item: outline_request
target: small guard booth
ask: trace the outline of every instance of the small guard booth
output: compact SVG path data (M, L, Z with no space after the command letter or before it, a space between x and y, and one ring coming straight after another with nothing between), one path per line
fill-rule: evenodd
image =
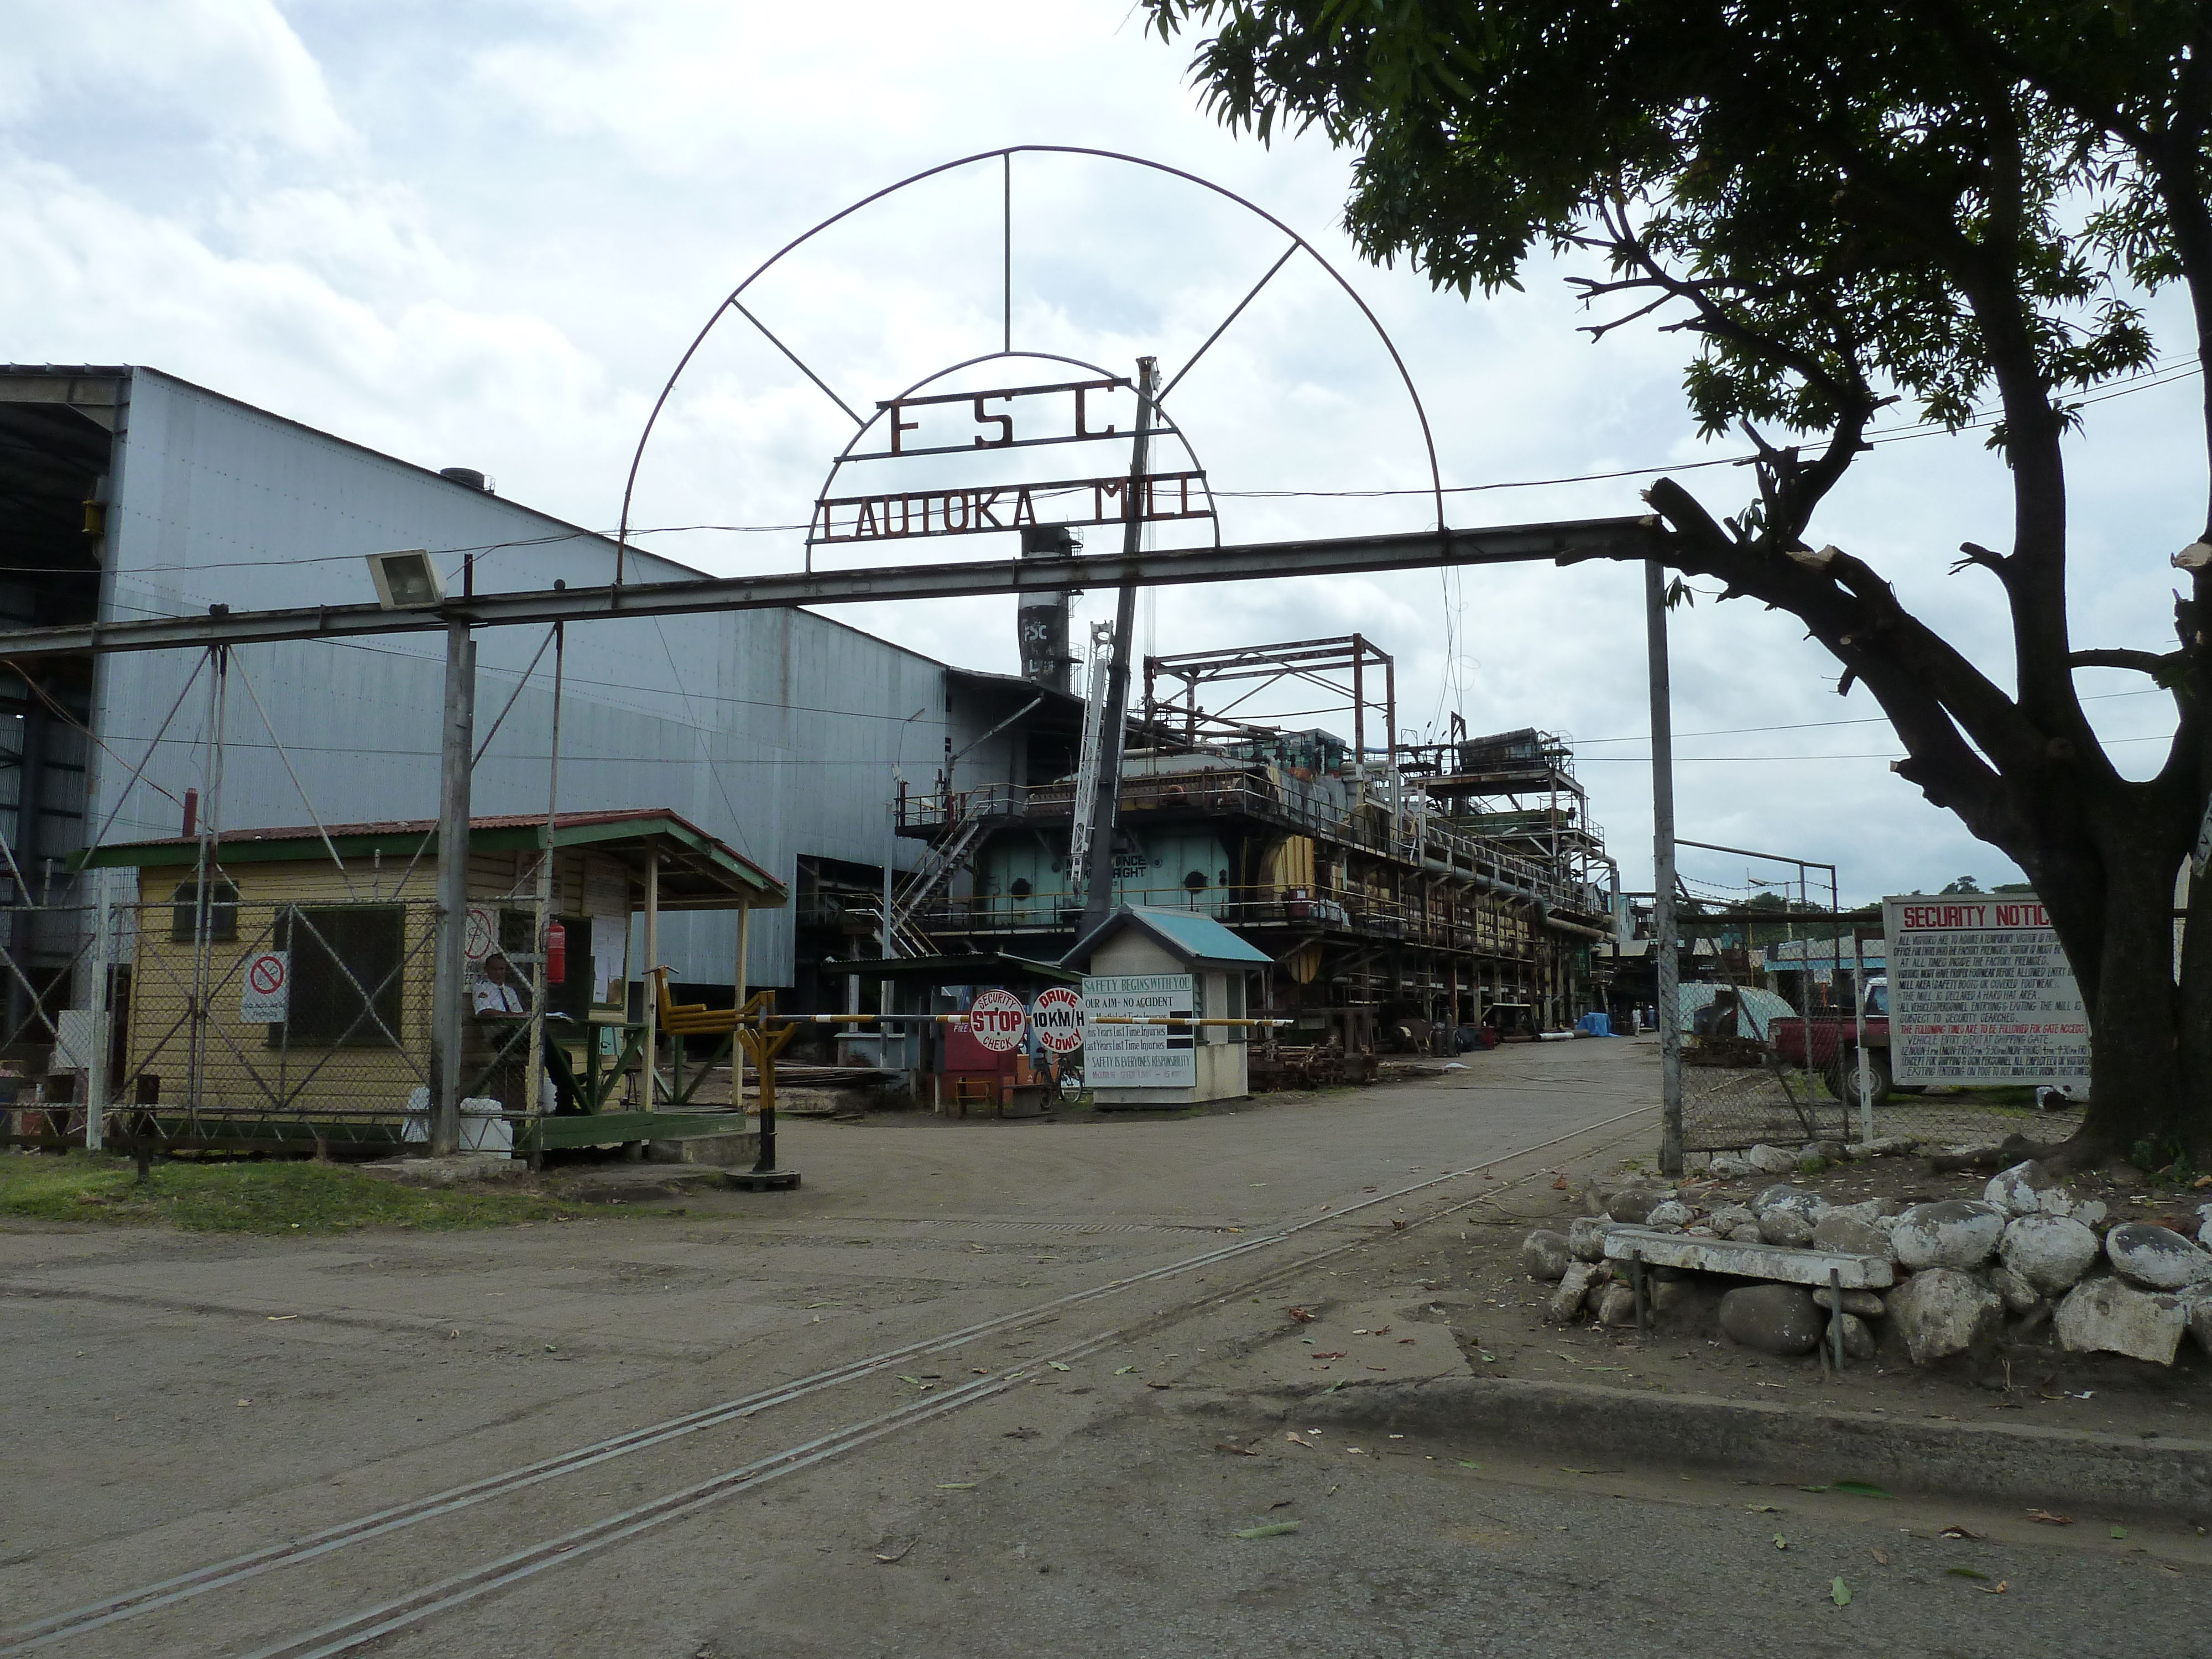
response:
M389 1151L424 1139L435 984L437 825L418 821L232 831L211 847L185 837L94 848L84 863L135 872L138 894L120 918L110 1110L128 1115L164 1143ZM473 818L468 848L468 1018L462 1060L465 1148L532 1155L556 1148L672 1140L743 1133L741 1103L697 1099L706 1067L684 1074L681 1035L671 1045L652 986L664 912L733 909L740 914L732 989L743 1000L747 914L788 902L781 882L672 811L635 809L559 813L550 823L550 937L543 961L535 949L539 871L549 854L549 825L543 815ZM547 1085L538 1101L524 1099L529 995L538 975L545 977ZM210 891L198 890L204 859Z
M1132 906L1120 908L1076 945L1062 963L1084 973L1085 1028L1084 1075L1095 1104L1103 1109L1179 1106L1249 1094L1248 1027L1117 1022L1121 1021L1243 1019L1249 1004L1248 976L1271 965L1272 959L1209 916L1188 911Z

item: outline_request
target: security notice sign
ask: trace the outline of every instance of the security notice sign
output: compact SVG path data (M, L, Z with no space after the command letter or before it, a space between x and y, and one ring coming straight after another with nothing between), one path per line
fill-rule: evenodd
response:
M2087 1083L2089 1067L2089 1029L2079 989L2043 906L2032 896L1982 896L1930 899L1917 896L1884 900L1893 1074L1906 1085L1940 1084L1992 1085Z
M1086 976L1084 982L1085 1082L1092 1088L1186 1088L1196 1086L1194 1028L1186 1025L1100 1024L1102 1017L1150 1020L1167 1018L1192 1018L1194 1012L1194 978L1188 975Z
M282 1024L289 1019L289 952L265 951L252 953L246 958L241 980L240 1021L249 1024Z

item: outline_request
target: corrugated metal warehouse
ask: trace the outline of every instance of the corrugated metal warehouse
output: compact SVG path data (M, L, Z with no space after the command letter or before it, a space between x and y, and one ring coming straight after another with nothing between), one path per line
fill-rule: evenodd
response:
M465 556L478 592L608 582L613 576L614 543L456 477L398 459L143 367L0 367L1 608L15 626L368 600L374 596L363 555L400 548L430 549L458 592ZM559 799L563 811L668 806L774 873L799 902L759 915L750 934L750 983L791 987L797 933L819 927L800 957L852 954L855 940L821 891L872 886L887 854L908 866L921 849L893 837L890 805L901 773L920 782L1035 693L1021 682L961 672L817 614L793 609L604 622L568 632ZM219 799L206 800L225 829L429 817L437 811L443 641L426 635L386 641L276 643L234 649ZM87 845L176 835L187 789L208 789L205 677L178 702L197 665L193 653L106 655L9 678L0 757L0 819L33 898L68 896L67 858ZM549 658L499 726L476 772L477 814L544 811L551 709ZM659 952L684 980L730 984L735 932L726 915L668 918ZM540 629L489 629L479 631L479 744L544 639ZM1011 738L977 743L959 762L963 780L1020 781ZM628 578L654 582L702 574L632 547ZM16 959L59 968L75 943L18 933ZM136 784L131 779L173 703L175 714Z

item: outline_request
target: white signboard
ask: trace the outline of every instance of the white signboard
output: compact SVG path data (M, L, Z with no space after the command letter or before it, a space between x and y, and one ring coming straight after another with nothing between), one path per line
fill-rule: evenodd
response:
M979 1046L992 1053L1011 1053L1020 1045L1028 1028L1028 1010L1018 997L1001 988L989 988L977 993L967 1014L967 1027Z
M1152 1024L1098 1024L1102 1016L1136 1018L1194 1018L1194 976L1187 974L1085 977L1085 1083L1093 1088L1188 1088L1196 1085L1194 1028Z
M2079 989L2043 906L2031 896L1965 896L1929 898L1917 896L1885 899L1892 1066L1896 1082L1907 1085L2027 1085L2087 1083L2089 1068L2089 1028Z
M1084 1003L1081 995L1066 986L1053 986L1039 993L1030 1012L1030 1019L1039 1043L1048 1053L1065 1055L1082 1048L1084 1039Z
M241 978L240 1020L248 1024L280 1024L288 1020L290 979L289 951L264 951L252 953L246 960Z

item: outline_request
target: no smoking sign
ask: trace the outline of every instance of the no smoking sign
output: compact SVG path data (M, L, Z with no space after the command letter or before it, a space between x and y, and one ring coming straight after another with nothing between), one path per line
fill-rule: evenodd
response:
M289 1018L289 951L258 951L246 957L241 989L240 1020L250 1024L283 1023Z

